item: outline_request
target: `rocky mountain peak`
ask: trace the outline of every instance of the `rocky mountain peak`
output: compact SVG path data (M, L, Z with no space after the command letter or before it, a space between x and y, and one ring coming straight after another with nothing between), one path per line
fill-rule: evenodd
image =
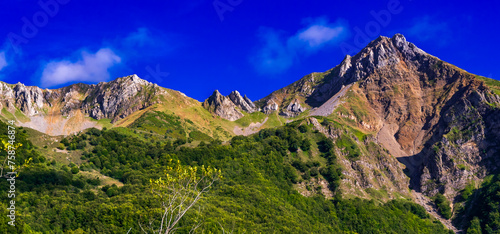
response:
M404 35L398 33L396 34L392 37L392 39L393 43L399 48L404 45L407 44L406 37L405 39Z
M234 91L230 93L229 98L236 106L249 113L256 111L255 106L245 94L245 98L241 96L239 92L238 91Z
M217 90L214 90L214 91L210 97L208 98L213 97L219 99L224 96Z
M416 56L421 55L419 56L428 55L424 51L419 48L412 43L408 42L405 37L401 34L395 34L392 38L391 40L393 44L402 54L406 56L407 59L414 59L415 57Z
M88 91L87 97L83 103L83 107L90 116L91 117L97 119L108 118L114 121L123 118L136 111L152 105L158 102L154 95L165 93L160 87L140 78L136 74L119 78L109 82L102 82L97 85Z
M252 113L260 110L245 94L244 98L237 90L231 92L228 96L224 96L216 89L211 96L203 102L203 106L214 114L225 119L232 121L236 120L244 116L242 112Z
M231 92L229 96L235 95L239 97L240 98L242 98L241 93L240 95L239 91L235 90Z
M103 85L118 85L124 87L129 87L133 86L134 87L139 88L143 86L151 86L154 84L150 82L141 78L135 74L134 74L132 75L131 75L115 79L115 80L108 82L103 82L98 84Z
M344 76L348 70L349 69L350 69L352 65L351 60L352 57L350 55L346 55L346 56L342 62L341 61L339 76Z
M239 111L237 105L234 104L232 100L228 97L223 96L218 90L215 90L211 96L203 102L203 107L219 117L232 121L236 120L244 116L242 112Z
M167 90L140 78L136 75L130 75L113 80L109 82L101 82L97 84L91 85L80 83L56 89L47 89L43 90L35 86L27 86L21 83L13 84L7 84L0 81L0 109L6 108L7 111L16 114L17 118L25 122L24 125L52 135L68 134L74 131L78 131L96 125L91 120L83 118L86 116L96 119L109 119L113 122L126 117L136 111L143 109L160 102L159 96L168 94ZM67 119L79 118L76 122L72 122ZM54 121L60 117L61 121ZM17 112L17 108L21 113Z
M399 70L401 66L411 67L415 69L421 65L426 63L430 58L426 53L411 43L406 41L406 38L402 34L397 34L390 38L381 36L371 42L357 54L353 56L347 55L339 65L323 73L313 73L288 86L273 93L261 100L257 102L265 113L269 113L275 111L279 111L284 116L291 117L296 116L308 109L319 108L323 105L328 105L339 102L334 101L342 96L337 95L343 88L358 81L364 80L377 71L383 69ZM332 108L323 108L330 110L323 113L326 115L331 114Z

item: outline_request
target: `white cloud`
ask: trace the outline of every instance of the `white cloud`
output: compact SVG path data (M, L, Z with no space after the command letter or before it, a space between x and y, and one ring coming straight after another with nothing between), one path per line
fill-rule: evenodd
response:
M339 25L337 26L317 25L313 25L298 34L297 38L300 40L305 42L312 48L320 47L327 43L331 42L331 41L341 37L345 30L344 26Z
M279 73L284 71L291 67L296 60L298 55L302 57L316 52L320 49L329 46L337 44L349 36L349 30L346 23L340 20L334 23L330 23L323 17L312 22L306 27L298 31L290 37L282 37L283 33L273 29L266 28L260 29L258 36L262 42L262 46L256 53L252 55L251 59L259 73Z
M114 53L110 48L102 48L94 54L91 54L85 51L81 53L81 57L78 61L74 62L67 60L49 62L45 67L42 73L41 83L43 87L48 87L73 82L99 82L108 80L110 76L108 69L114 65L121 62L121 58Z
M5 67L8 65L6 59L5 54L6 53L2 51L1 53L0 51L0 71Z

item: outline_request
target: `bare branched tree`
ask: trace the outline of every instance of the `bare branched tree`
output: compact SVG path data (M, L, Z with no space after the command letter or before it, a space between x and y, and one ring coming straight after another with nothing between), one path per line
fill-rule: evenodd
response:
M165 171L165 178L160 178L156 180L151 180L151 190L154 195L161 203L161 208L162 212L161 219L152 219L145 227L140 223L141 230L145 233L151 233L168 234L173 233L179 228L178 223L189 210L193 208L198 201L202 198L204 194L208 192L214 183L221 178L221 171L211 167L202 167L182 166L179 161L173 162L170 160L169 165ZM194 232L201 226L201 222L197 222L191 229L190 233Z

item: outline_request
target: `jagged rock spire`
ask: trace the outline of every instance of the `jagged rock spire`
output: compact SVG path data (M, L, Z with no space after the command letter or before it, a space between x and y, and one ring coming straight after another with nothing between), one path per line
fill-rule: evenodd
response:
M211 96L203 103L203 107L220 117L232 121L234 121L244 116L238 109L236 105L232 102L230 98L224 96L216 89Z
M203 104L204 107L216 115L228 120L234 121L244 116L243 111L245 112L252 113L259 110L255 106L253 102L246 96L242 97L240 93L236 90L232 92L227 96L223 96L217 89L213 93Z
M233 91L228 97L234 104L243 110L249 113L251 113L255 111L255 106L247 97L246 99L242 97L238 91Z

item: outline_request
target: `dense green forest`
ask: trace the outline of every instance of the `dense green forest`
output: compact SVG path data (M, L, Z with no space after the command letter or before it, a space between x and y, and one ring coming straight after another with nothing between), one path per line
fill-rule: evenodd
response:
M485 178L480 188L475 190L470 185L463 191L462 195L466 202L466 204L463 208L455 221L460 222L469 223L466 229L468 233L500 233L500 174L495 174Z
M196 146L185 147L186 139L174 140L155 138L144 139L112 129L106 130L91 129L61 141L60 148L81 152L83 163L79 165L68 164L45 157L29 140L23 128L17 129L16 138L22 145L17 151L16 163L21 167L16 184L16 227L7 226L8 182L4 179L0 181L0 205L5 214L0 217L0 233L128 233L142 233L139 224L144 224L161 215L161 205L151 192L150 181L164 176L170 161L177 160L184 166L211 166L221 170L223 176L194 208L189 211L179 224L178 233L187 233L193 225L201 224L197 231L201 233L221 233L222 229L238 233L449 233L440 222L430 218L423 207L407 200L394 200L384 203L374 200L342 199L337 188L342 176L333 148L334 144L320 133L305 125L299 126L300 122L293 122L283 127L263 130L248 137L236 136L230 142L202 141ZM324 178L335 195L327 200L320 192L306 198L293 187L297 183L311 178ZM95 172L119 180L124 186L104 185L98 177L84 176L84 172ZM322 159L318 161L298 157L297 151L306 152L317 149ZM7 125L1 122L0 131L7 132ZM7 158L7 153L2 149L0 157Z

